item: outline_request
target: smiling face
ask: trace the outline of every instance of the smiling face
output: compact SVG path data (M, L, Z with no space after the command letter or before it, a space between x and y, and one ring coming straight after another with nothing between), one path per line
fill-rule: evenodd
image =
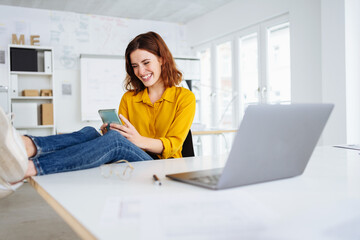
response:
M146 87L152 87L162 82L161 75L161 71L162 59L159 57L145 50L139 49L137 49L131 53L130 56L131 65L136 76L145 86Z

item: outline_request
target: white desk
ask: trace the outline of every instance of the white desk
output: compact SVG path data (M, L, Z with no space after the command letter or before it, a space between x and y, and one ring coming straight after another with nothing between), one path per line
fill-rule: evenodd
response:
M325 147L316 149L303 175L294 178L218 191L209 190L173 181L165 178L165 174L192 170L205 169L224 166L224 159L195 158L162 160L147 162L133 163L135 169L131 180L125 182L116 178L105 179L101 176L99 168L81 171L35 177L30 180L34 187L80 236L85 239L239 239L360 239L360 155L355 151ZM155 172L164 184L160 187L153 184L152 176Z

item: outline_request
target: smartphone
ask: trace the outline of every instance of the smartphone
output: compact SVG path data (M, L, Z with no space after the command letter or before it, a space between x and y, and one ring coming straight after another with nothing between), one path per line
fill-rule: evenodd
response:
M105 123L115 123L123 125L116 111L116 109L100 109L98 112L104 124Z

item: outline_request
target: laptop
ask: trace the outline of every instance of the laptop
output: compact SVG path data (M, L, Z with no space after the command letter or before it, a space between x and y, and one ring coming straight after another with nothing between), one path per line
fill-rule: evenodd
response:
M226 163L224 168L197 171L171 174L165 175L171 179L211 189L222 189L277 180L301 175L304 171L321 134L333 108L333 104L301 104L279 105L267 105L250 105L246 110L244 117L236 134Z

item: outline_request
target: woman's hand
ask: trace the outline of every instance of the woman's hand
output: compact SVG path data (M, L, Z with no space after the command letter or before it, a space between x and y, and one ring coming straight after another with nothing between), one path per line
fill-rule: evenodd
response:
M119 116L122 121L125 125L122 125L114 123L110 124L110 129L117 131L131 142L137 146L145 151L153 152L153 153L157 154L161 154L164 148L162 141L159 139L155 139L141 136L136 129L124 116L120 114Z
M142 143L143 138L138 132L134 126L122 115L120 114L119 116L122 121L125 124L123 125L112 123L110 125L110 129L117 131L131 142L137 146L144 149L144 147Z

